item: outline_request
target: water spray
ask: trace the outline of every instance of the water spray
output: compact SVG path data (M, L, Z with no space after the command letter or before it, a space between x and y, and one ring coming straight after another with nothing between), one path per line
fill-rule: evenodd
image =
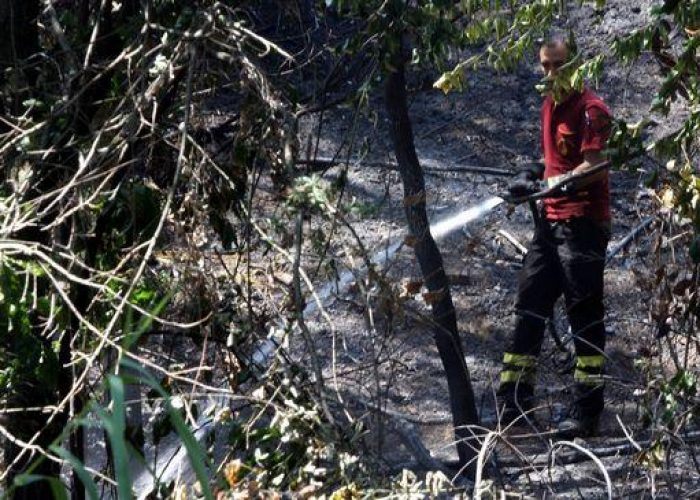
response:
M497 196L492 196L474 206L456 213L438 222L431 224L430 229L433 238L438 241L451 234L455 231L476 220L481 218L501 204L505 202L504 198Z
M503 197L493 196L486 199L475 206L468 208L446 217L430 225L430 231L436 243L468 224L483 217L505 201ZM331 295L334 290L341 291L351 284L357 275L361 275L368 271L364 265L360 270L355 271L347 269L335 281L327 283L317 291L318 302L325 303ZM394 256L403 245L403 241L396 241L373 255L369 260L372 265L381 267ZM313 313L319 304L315 301L308 303L304 310L304 315Z

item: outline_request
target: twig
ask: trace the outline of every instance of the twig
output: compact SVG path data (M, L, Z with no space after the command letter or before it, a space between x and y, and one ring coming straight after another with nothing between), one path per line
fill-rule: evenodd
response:
M48 27L58 42L66 56L69 73L74 76L79 66L77 57L71 47L68 43L64 32L58 20L58 16L53 6L53 0L44 0L45 8L45 12L49 17Z
M395 413L377 408L375 405L356 395L350 396L370 411L378 411L388 417L391 424L394 429L401 438L405 445L415 458L420 465L431 470L440 470L446 473L447 467L444 463L433 458L429 451L422 442L418 436L418 432L414 425L405 419Z
M0 434L6 439L24 450L30 450L43 456L47 459L63 466L68 465L66 460L59 457L37 445L30 442L25 442L15 436L11 433L2 425L0 425ZM84 464L85 470L105 481L110 484L116 484L113 479L107 476L101 472L85 465Z
M309 171L313 172L325 170L337 166L341 166L346 164L346 160L328 159L316 158L318 159L297 159L295 163L302 165L310 166ZM390 162L370 161L354 158L356 159L350 159L348 163L356 167L362 166L365 167L388 168L388 169L397 170L398 166L394 163Z
M319 394L323 393L324 381L321 364L318 358L318 351L315 343L306 325L304 315L304 306L301 282L301 250L303 242L303 223L304 213L301 209L297 216L295 232L293 267L293 283L295 303L297 312L297 324L304 340L311 352L311 363L314 370L316 387ZM334 424L335 420L332 413L328 407L324 398L321 398L321 406L328 421ZM337 380L334 379L336 390L338 390Z
M633 445L625 437L624 444L606 447L591 448L590 452L601 458L619 455L634 453L638 451L636 446L640 446L643 449L652 445L653 441L649 440L640 441ZM568 464L582 461L583 457L577 453L571 453L559 456L558 460L561 463ZM700 442L700 431L696 431L677 436L675 437L687 443ZM505 467L517 467L521 464L512 460L499 460L500 464ZM547 462L540 459L534 459L531 465L538 466L546 466Z
M91 56L94 48L96 44L96 40L101 26L101 21L106 4L106 0L101 0L100 5L97 12L95 16L95 23L86 51L83 65L83 69L87 69L90 62Z
M295 112L295 118L299 118L305 115L324 111L344 103L352 98L355 94L355 88L352 91L325 101L321 104L316 104L304 107ZM301 161L297 160L297 164Z
M502 229L498 230L498 234L502 236L518 250L522 255L526 255L528 251L526 247L519 242L513 235L506 231Z
M455 172L461 172L500 176L512 176L513 172L509 170L489 167L481 167L469 165L462 165L464 166L446 167L423 167L424 173L435 175L440 173Z
M561 441L554 443L548 454L548 471L551 483L552 480L551 469L554 464L557 450L563 447L570 447L589 457L594 462L601 472L605 479L606 483L608 498L612 500L612 483L608 473L604 465L596 455L589 450L571 441Z
M488 451L493 447L492 442L495 443L498 433L494 432L489 432L483 442L478 454L477 461L474 489L474 498L477 500L481 500L482 496L481 485L484 466Z
M430 418L421 418L391 409L378 407L378 406L359 395L351 393L349 395L346 391L345 395L358 402L363 406L373 411L378 412L393 418L403 420L417 425L430 426L450 424L452 423L452 417L450 416Z
M154 250L157 240L161 233L175 196L183 166L188 124L191 109L192 93L192 83L195 55L194 47L190 54L190 60L187 84L187 90L182 127L181 147L178 156L172 183L160 219L139 266L134 275L130 285L119 304L115 308L111 319L103 331L94 330L100 340L86 361L85 367L76 379L70 392L62 398L56 410L47 419L46 425L49 425L81 389L91 370L95 361L106 345L112 344L109 337L117 322L120 318L131 294L139 282L145 270L148 261ZM24 456L28 449L24 448L17 455L12 462L0 476L0 481L5 480L8 474ZM41 430L34 434L28 442L29 446L34 444L41 434ZM62 293L60 285L54 282L56 290ZM83 317L80 323L90 325ZM115 345L116 350L121 351L121 346ZM73 314L79 315L78 310L72 310Z
M453 123L459 118L464 118L461 116L455 116L449 120L429 130L418 136L418 139L423 139L444 129Z
M323 298L323 294L319 295L311 280L300 264L300 255L293 255L278 245L251 219L250 224L269 245L286 258L293 267L299 279L295 278L296 283L295 287L300 285L301 280L303 280L311 294L314 300L315 304L322 316L329 326L332 335L335 335L335 325L329 314L324 307ZM302 333L305 334L305 326L304 317L308 312L308 304L301 312L300 316L297 320L297 324L301 329ZM338 401L342 403L343 399L334 377L335 385L335 390ZM351 415L345 410L345 414L349 421L353 421ZM300 294L295 300L302 300ZM300 242L296 251L300 252ZM332 416L327 412L331 421L333 421ZM297 294L295 290L295 296L301 293L299 289ZM317 376L322 377L322 373Z
M642 449L640 445L636 442L629 431L626 427L621 420L619 415L616 415L616 419L618 423L623 431L629 442L637 451L641 451Z

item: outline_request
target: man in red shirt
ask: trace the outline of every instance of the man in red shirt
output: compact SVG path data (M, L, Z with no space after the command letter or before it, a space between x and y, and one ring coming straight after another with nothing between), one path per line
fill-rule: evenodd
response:
M519 279L514 337L504 356L498 394L504 421L512 421L532 408L537 359L542 344L546 319L550 318L557 298L563 293L576 347L573 401L565 419L558 424L561 437L570 438L595 434L603 405L603 374L605 337L603 295L603 277L606 249L610 233L608 174L606 169L599 169L594 173L575 180L565 196L546 198ZM574 174L584 173L605 161L604 150L609 135L610 114L602 100L586 87L580 92L559 84L568 80L562 74L571 58L566 41L554 40L543 45L539 52L541 67L550 86L541 109L543 168L530 168L518 175L519 181L511 185L511 193L516 195L528 187L522 183L543 179L551 186Z

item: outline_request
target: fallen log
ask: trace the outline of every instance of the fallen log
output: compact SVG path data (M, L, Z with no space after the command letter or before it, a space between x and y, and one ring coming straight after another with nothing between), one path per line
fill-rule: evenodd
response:
M497 458L496 463L499 469L511 475L516 475L533 472L533 468L545 468L549 467L548 450L530 457L528 462L514 458ZM590 448L589 451L599 458L605 458L620 455L628 455L639 451L635 445L625 438L613 440L624 443L610 446ZM591 457L578 452L572 452L563 454L557 454L557 465L566 465L583 462ZM700 431L693 431L673 438L680 440L687 444L692 444L700 442ZM442 467L455 468L459 463L455 460L441 460ZM417 462L404 462L394 466L393 469L415 467ZM654 443L650 439L636 442L643 449L647 449ZM551 438L555 436L557 431L544 431L538 436ZM517 436L508 436L508 438L531 438L536 436L534 433Z

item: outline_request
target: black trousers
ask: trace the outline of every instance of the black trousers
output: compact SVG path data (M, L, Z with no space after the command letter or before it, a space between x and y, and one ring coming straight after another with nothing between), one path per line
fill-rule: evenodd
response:
M567 221L539 221L519 276L515 330L511 344L504 355L504 365L501 374L501 394L512 397L515 391L527 397L532 394L538 355L542 345L546 321L552 315L554 303L563 293L565 300L567 313L574 337L577 359L574 377L582 405L590 407L591 411L601 411L603 402L602 397L605 338L603 292L603 277L607 244L610 236L609 225L585 218L577 218Z
M610 234L609 225L585 218L579 218L568 221L548 221L540 219L520 273L516 306L517 317L514 336L510 351L522 354L538 354L542 343L546 319L551 317L556 300L563 294L578 356L602 355L605 345L603 290L603 278L606 250Z

